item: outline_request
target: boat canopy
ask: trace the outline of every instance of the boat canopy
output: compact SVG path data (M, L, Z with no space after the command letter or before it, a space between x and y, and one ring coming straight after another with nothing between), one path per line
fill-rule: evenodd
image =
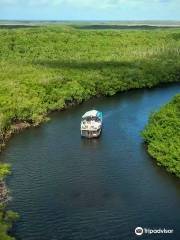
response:
M92 110L87 112L82 116L83 119L91 117L96 117L100 119L102 118L102 113L96 110Z

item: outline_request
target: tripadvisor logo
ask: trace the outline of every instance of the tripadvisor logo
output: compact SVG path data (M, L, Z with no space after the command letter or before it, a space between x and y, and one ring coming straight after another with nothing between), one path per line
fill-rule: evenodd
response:
M135 230L135 234L139 236L141 236L143 233L144 232L142 227L137 227Z
M144 234L173 234L174 232L174 230L172 229L159 228L157 229L144 228L144 229L141 227L137 227L135 230L135 234L138 236L140 236Z

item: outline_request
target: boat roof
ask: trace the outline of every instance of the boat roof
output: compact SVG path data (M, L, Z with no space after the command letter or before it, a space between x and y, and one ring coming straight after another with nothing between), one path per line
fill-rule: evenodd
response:
M82 118L91 117L98 117L102 114L98 111L96 110L92 110L87 112L82 116Z

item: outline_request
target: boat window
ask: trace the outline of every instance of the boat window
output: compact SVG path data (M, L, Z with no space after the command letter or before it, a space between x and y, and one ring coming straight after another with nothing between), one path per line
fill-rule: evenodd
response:
M86 117L81 120L85 121L83 120L90 121L95 121L100 122L100 119L97 117Z

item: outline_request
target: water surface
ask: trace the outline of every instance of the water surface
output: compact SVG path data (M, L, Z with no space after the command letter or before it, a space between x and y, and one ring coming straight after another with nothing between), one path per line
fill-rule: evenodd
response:
M114 97L95 99L72 108L66 111L57 113L52 115L52 121L42 125L40 128L27 130L11 139L5 151L1 154L0 159L5 160L12 164L13 174L7 181L12 192L13 200L9 207L22 215L14 230L17 239L26 240L127 240L136 239L134 232L135 227L139 226L156 228L160 227L172 228L176 231L174 235L144 236L139 239L180 239L180 183L178 179L157 166L147 153L140 134L146 123L151 112L158 109L161 105L169 101L176 93L180 92L180 84L175 84L149 90L136 90L118 94ZM100 139L91 140L81 139L79 130L81 117L84 112L93 108L103 111L104 117L104 126L103 133Z

